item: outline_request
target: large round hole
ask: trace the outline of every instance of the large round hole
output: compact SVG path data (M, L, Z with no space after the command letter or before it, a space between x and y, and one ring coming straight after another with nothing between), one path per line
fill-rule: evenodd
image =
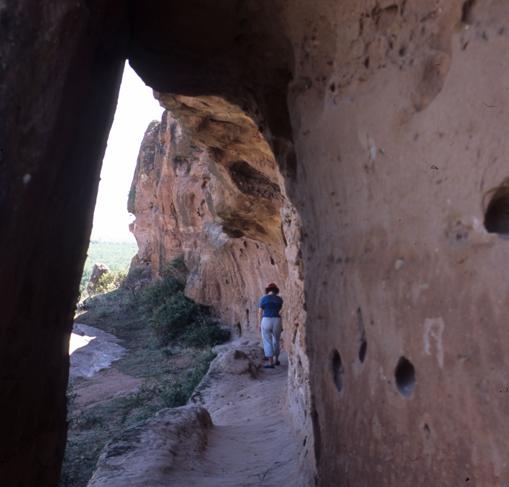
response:
M365 359L367 351L367 341L365 337L363 337L360 344L358 356L361 363L363 363Z
M415 387L416 380L415 377L415 369L411 362L407 359L405 357L401 357L399 360L395 370L395 378L397 387L399 391L403 396L408 397L411 395Z
M502 236L509 238L509 177L503 181L499 187L488 193L493 193L486 209L484 223L486 230L491 233L496 233Z
M333 380L336 387L338 391L341 391L343 387L343 382L342 377L344 372L341 359L339 352L335 350L332 357L332 368Z

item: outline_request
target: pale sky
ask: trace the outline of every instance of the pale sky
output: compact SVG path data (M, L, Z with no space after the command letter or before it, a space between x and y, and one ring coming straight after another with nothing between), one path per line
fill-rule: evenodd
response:
M94 216L94 221L91 239L109 241L135 241L127 226L134 219L127 211L127 199L136 163L137 156L144 133L149 124L153 120L160 120L163 110L153 96L152 91L126 63L119 95L118 103L112 127L110 133L101 173L101 178Z

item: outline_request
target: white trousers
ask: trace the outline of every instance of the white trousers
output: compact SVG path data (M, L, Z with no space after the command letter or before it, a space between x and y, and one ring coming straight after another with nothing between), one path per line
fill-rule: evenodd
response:
M282 330L282 322L280 317L263 317L261 323L261 332L265 357L274 357L278 359L280 352L280 338Z

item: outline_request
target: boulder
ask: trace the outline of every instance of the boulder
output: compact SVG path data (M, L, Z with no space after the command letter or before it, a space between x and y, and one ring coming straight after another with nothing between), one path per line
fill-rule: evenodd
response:
M161 410L152 418L146 422L125 431L107 445L103 451L98 461L96 471L88 483L88 487L166 487L169 475L173 469L183 466L206 448L208 431L212 428L213 424L209 414L203 407L195 405L188 405L180 407Z
M93 267L89 281L87 285L87 290L88 294L96 294L100 289L99 283L102 277L107 274L111 272L109 268L106 264L96 263Z

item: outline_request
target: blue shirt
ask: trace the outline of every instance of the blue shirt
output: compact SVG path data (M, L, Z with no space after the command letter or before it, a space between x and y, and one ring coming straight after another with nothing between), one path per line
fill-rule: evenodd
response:
M263 311L263 317L280 317L279 313L282 307L283 303L283 299L277 295L273 294L269 294L263 296L260 301L259 306Z

